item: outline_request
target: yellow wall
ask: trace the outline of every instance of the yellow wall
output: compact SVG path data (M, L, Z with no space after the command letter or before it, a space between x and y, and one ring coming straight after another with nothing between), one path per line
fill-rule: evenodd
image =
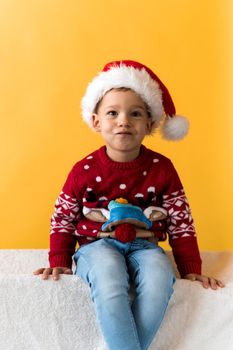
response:
M68 0L2 0L0 4L0 109L1 123L0 128L1 170L0 193L1 197L0 224L0 248L47 248L49 240L49 222L55 200L73 163L102 144L100 137L91 132L81 119L79 103L88 82L107 61L118 59L132 59L141 61L153 69L169 88L178 112L189 117L191 124L191 134L181 143L164 142L158 134L146 140L145 144L166 155L172 159L180 175L190 202L199 237L199 242L201 250L212 250L233 249L232 221L233 213L231 201L233 197L232 184L233 172L232 151L233 111L231 91L232 87L232 19L233 2L229 0L144 0Z

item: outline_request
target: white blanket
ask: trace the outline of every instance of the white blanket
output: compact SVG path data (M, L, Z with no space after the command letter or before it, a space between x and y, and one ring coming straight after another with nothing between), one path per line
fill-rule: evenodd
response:
M47 250L0 250L1 273L0 278L0 350L107 350L95 320L93 305L90 299L88 287L75 276L63 276L59 282L50 281L43 281L38 277L31 275L32 271L39 267L47 265ZM192 282L178 279L174 288L174 292L169 304L163 323L149 350L233 350L233 253L228 252L202 253L204 272L220 278L227 284L225 288L217 291L204 290L198 282Z

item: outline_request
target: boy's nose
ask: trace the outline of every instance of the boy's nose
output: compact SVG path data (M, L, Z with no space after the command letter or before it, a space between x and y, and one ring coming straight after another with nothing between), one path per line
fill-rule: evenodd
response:
M119 115L117 122L118 122L118 126L129 126L130 124L129 117L125 114L121 114L123 115Z

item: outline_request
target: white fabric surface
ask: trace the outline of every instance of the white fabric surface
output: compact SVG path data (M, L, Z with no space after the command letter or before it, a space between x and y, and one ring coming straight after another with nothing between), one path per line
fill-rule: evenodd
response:
M107 350L95 320L93 305L90 299L88 287L75 276L62 276L61 280L57 282L50 280L44 281L39 277L32 275L32 271L43 266L47 266L47 250L0 250L0 262L1 266L0 279L0 349L11 350ZM233 350L233 252L207 252L202 254L205 273L220 278L226 283L226 287L217 291L204 290L198 282L192 282L178 279L174 287L174 292L169 304L163 323L149 350Z

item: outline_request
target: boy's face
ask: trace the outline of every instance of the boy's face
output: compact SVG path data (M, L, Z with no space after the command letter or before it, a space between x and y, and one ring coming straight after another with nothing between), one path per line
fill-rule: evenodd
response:
M92 114L92 125L95 131L100 132L106 144L108 157L116 161L129 161L135 159L139 154L141 144L145 136L151 133L152 126L152 122L144 102L138 95L131 90L115 90L113 89L105 94L98 107L97 112Z

